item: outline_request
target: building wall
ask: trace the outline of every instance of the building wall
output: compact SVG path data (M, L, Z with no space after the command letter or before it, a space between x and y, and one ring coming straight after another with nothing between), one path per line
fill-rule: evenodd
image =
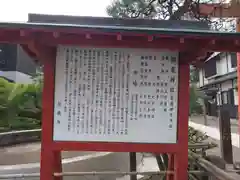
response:
M19 45L11 44L0 44L0 77L2 77L9 80L10 81L20 83L32 83L32 80L31 75L32 75L37 72L36 71L36 66L32 59L25 53Z
M17 46L12 44L0 44L0 70L3 71L16 71L16 65L17 57L16 52Z
M225 75L226 74L236 71L237 69L236 67L232 67L231 54L227 53L222 53L219 57L217 61L216 62L217 74L211 77L207 78L205 78L205 73L204 68L201 68L199 71L199 87L201 87L210 83L214 82L216 77Z
M33 82L32 77L29 75L25 74L21 72L15 71L0 71L0 77L2 77L12 82L14 82L24 84L29 84Z
M34 60L27 54L25 52L22 48L21 46L17 46L17 66L16 70L19 72L23 73L27 75L31 75L29 76L36 74L36 64Z
M237 70L237 67L232 67L231 54L227 53L227 56L226 57L228 61L227 60L228 65L227 63L228 71L228 72L232 72Z
M226 91L232 88L233 88L233 84L232 80L230 80L220 83L221 85L221 91Z
M235 76L236 72L236 62L231 60L237 57L233 54L229 53L216 53L215 55L208 59L208 61L215 61L216 63L216 74L211 75L207 78L205 77L206 75L204 67L199 70L199 84L198 82L199 88L200 88L204 91L211 88L212 87L216 87L219 89L215 97L215 104L208 104L208 110L211 111L217 111L217 110L220 106L225 108L228 109L232 118L237 118L238 94L236 89L236 85L237 77ZM209 112L207 113L216 115L218 113L214 112ZM209 71L209 69L206 70Z

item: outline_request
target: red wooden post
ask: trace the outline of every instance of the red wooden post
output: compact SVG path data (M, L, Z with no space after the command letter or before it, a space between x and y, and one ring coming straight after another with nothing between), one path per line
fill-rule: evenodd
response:
M168 171L174 171L174 154L168 154ZM174 175L170 174L168 176L167 174L166 180L174 180Z
M45 51L40 53L45 55L41 57L45 58L46 59L42 60L44 63L44 86L43 90L42 107L42 133L41 154L41 159L40 180L62 180L62 177L55 177L54 179L53 173L56 172L61 172L62 170L61 159L61 152L59 151L54 151L53 146L53 123L54 101L54 90L55 82L54 84L55 74L55 60L56 58L55 53L48 54L47 55Z
M187 180L188 178L188 174L187 170L188 166L188 127L189 107L189 78L190 68L188 64L180 64L179 67L179 84L178 91L179 89L178 96L178 137L177 141L178 147L177 152L174 158L175 162L175 180Z
M240 53L237 53L237 78L238 76L237 80L238 94L238 131L240 136ZM236 28L237 32L240 32L240 18L237 19L237 23Z

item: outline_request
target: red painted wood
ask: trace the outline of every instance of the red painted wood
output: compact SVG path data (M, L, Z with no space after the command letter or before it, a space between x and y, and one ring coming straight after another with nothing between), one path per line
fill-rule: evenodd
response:
M37 55L28 47L29 46L25 44L21 44L22 49L29 55L27 56L31 56L30 57L35 59Z
M174 179L177 180L187 180L188 178L187 167L188 169L188 128L189 108L189 83L190 69L189 65L185 64L186 65L182 64L179 67L179 82L178 103L178 147L179 145L178 151L175 156L174 158L175 162L174 163L175 175Z
M74 151L97 151L116 152L146 152L161 153L165 153L169 152L173 153L178 151L177 148L180 147L176 144L163 144L133 143L119 143L101 142L95 143L85 142L87 143L81 142L63 142L57 141L59 142L54 142L53 147L55 150Z
M240 136L240 133L240 47L238 52L239 52L238 54L237 52L237 78L238 76L237 80L238 94L238 132ZM240 32L240 17L239 19L238 17L237 22L236 28L237 32Z
M225 51L239 52L240 45L234 42L240 39L235 39L238 37L221 37L194 35L185 35L157 34L159 33L154 34L154 40L149 42L148 39L149 35L145 33L136 34L132 32L121 32L122 40L117 40L117 35L120 33L114 32L110 33L97 30L91 31L82 29L74 30L74 28L68 29L50 29L37 28L33 29L0 29L0 43L12 43L27 44L31 41L41 42L48 45L66 44L70 45L100 46L109 47L142 48L162 48L174 50L187 50L194 51L196 46L199 44L203 44L202 48L203 48L207 51ZM216 43L212 44L207 47L203 46L214 40ZM90 34L92 38L90 39L86 39L86 34ZM187 43L181 43L180 39L184 38L184 42L186 41ZM54 36L57 32L58 36Z
M238 118L238 132L240 136L240 53L237 53L237 78L238 76L237 81L238 95L238 115L239 113ZM240 28L239 29L240 31Z
M151 48L155 49L162 48L173 50L176 50L194 52L199 48L205 51L234 51L234 52L239 50L240 46L235 43L236 39L214 39L215 44L211 44L213 38L210 37L206 38L200 38L190 37L184 38L184 43L181 42L182 36L178 36L160 37L155 36L154 41L149 41L148 36L132 36L122 35L122 40L117 40L117 36L103 35L92 35L90 39L86 39L85 35L67 34L62 34L59 38L55 38L50 34L42 34L42 36L38 36L39 40L49 45L56 45L60 44L71 45L77 45L103 47L111 47L134 48Z
M43 90L42 107L42 130L41 151L41 161L40 176L40 180L61 180L61 178L54 177L53 175L54 171L61 171L61 162L60 164L61 157L59 152L54 152L52 148L53 138L53 121L54 99L54 81L55 73L54 75L55 69L54 71L55 65L55 60L56 56L55 53L50 54L46 54L46 52L38 50L40 54L44 54L44 58L48 58L43 60L44 64L44 86Z
M53 166L54 168L53 174L54 172L61 173L62 171L62 160L61 151L53 151L54 161L53 163L55 164ZM61 180L64 178L60 176L58 177L54 177L54 180Z
M180 40L177 38L164 38L156 40L154 40L151 42L148 41L147 37L141 38L126 37L122 37L122 40L117 40L115 36L97 37L92 36L92 38L90 39L86 39L85 36L80 36L71 35L67 36L63 36L58 38L54 38L50 36L46 37L44 36L40 38L41 42L47 43L48 45L52 45L54 46L59 44L66 45L75 45L87 47L101 47L122 48L141 48L160 49L181 50L185 50L190 47L194 46L193 42L188 41L184 44L180 43Z
M170 171L174 171L174 154L168 154L168 159L169 157L168 164L168 169L166 170ZM166 178L166 180L174 180L174 175L172 174L168 174Z
M114 30L101 29L93 28L80 28L70 27L70 26L67 28L63 28L55 27L49 28L51 27L34 27L16 28L8 28L0 29L0 33L2 32L6 33L11 32L25 32L25 34L40 33L44 33L44 34L57 32L60 34L58 35L69 34L81 35L84 34L98 35L105 36L116 36L119 34L124 35L122 36L140 37L152 35L159 37L178 37L194 39L231 39L235 40L240 38L238 35L234 36L228 36L230 37L224 36L220 36L215 34L204 35L204 33L194 34L187 34L189 33L179 35L177 34L167 33L159 31L152 32L150 33L146 31L147 32L137 32L133 30L131 31L125 30L127 31L122 31L120 27L119 30L114 31ZM118 32L121 31L123 32Z

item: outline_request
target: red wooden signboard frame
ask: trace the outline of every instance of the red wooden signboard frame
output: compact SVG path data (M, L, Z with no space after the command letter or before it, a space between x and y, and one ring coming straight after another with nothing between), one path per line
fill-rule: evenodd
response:
M168 180L188 180L187 170L188 166L188 132L189 86L189 63L200 61L197 58L203 55L208 51L234 51L236 52L240 50L240 34L225 36L217 34L204 35L200 33L196 34L184 34L179 35L171 33L149 33L137 32L131 33L124 31L121 33L117 32L109 32L98 30L91 30L82 28L70 27L59 28L51 26L26 25L16 24L13 28L13 24L0 24L0 43L15 43L21 44L24 50L30 55L41 61L44 65L44 82L42 112L42 142L40 180L61 180L63 177L54 177L54 172L62 172L61 151L102 151L125 152L142 152L165 153L169 153L169 170L174 170L174 175L167 175ZM178 106L178 121L177 144L158 144L124 143L106 143L74 142L65 142L53 141L54 86L56 53L56 48L58 44L65 45L76 45L88 47L104 47L109 48L113 47L124 48L147 48L175 50L180 51L179 65Z
M142 152L165 153L171 153L175 155L175 161L174 166L176 173L176 177L183 177L180 179L185 179L184 177L187 177L188 155L188 114L189 82L189 64L179 64L179 91L178 98L179 96L178 115L178 123L177 144L157 144L123 143L107 143L98 142L100 143L76 142L63 142L53 141L53 131L54 95L55 63L56 57L55 53L56 49L52 48L54 49L52 53L45 56L44 65L44 79L43 102L42 129L42 141L41 164L41 180L49 179L52 178L53 172L61 172L62 169L61 164L61 151L101 151L124 152ZM62 179L60 177L54 179Z
M53 100L54 94L55 65L56 55L56 48L53 48L51 55L46 55L44 62L44 79L43 102L42 132L42 142L41 165L41 180L52 178L53 172L62 172L61 159L61 151L99 151L122 152L141 152L164 153L169 153L174 155L174 169L177 179L187 179L188 155L188 115L189 83L189 64L179 64L179 72L178 113L178 121L177 144L155 144L133 143L119 143L97 142L73 142L53 141L53 133L54 99ZM59 177L55 177L55 179L62 179ZM92 43L92 47L97 47ZM178 61L181 62L181 59Z

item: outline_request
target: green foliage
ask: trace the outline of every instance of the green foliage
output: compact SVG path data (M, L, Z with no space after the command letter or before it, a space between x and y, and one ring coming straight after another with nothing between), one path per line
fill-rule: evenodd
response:
M133 18L150 16L154 12L156 12L154 8L155 8L154 4L156 3L152 2L151 5L149 5L149 1L139 0L120 0L116 1L113 1L113 3L107 7L107 14L113 17L128 18Z
M189 1L179 0L169 0L171 1L165 0L116 0L112 2L112 4L107 7L107 11L108 15L115 17L128 18L149 18L169 20L170 19L177 20L181 20L181 17L187 14L193 19L208 20L207 17L201 18L203 17L199 17L198 10L198 4L204 2L204 0L193 0Z
M197 78L199 77L198 70L192 66L190 66L190 94L189 109L189 113L192 114L200 114L204 113L202 111L202 106L200 102L199 101L201 97L201 95L199 91L197 90L196 83L197 83L199 79Z
M200 103L199 102L199 97L200 99L196 86L193 84L191 84L190 87L190 94L189 109L189 113L192 114L201 114L202 112L202 107Z
M18 130L39 128L41 124L41 100L42 84L38 83L30 84L22 84L12 83L0 77L0 127L1 127L0 131Z
M200 8L199 4L204 3L217 3L221 4L223 2L220 0L212 0L208 1L204 0L114 0L106 9L109 16L117 18L141 18L148 19L171 20L176 20L187 19L194 20L203 21L210 25L212 29L216 30L227 31L235 31L236 27L234 18L227 19L225 18L212 18L209 16L203 16L200 12Z
M191 84L194 84L198 82L199 80L199 73L198 69L194 68L196 67L190 66L190 80Z

